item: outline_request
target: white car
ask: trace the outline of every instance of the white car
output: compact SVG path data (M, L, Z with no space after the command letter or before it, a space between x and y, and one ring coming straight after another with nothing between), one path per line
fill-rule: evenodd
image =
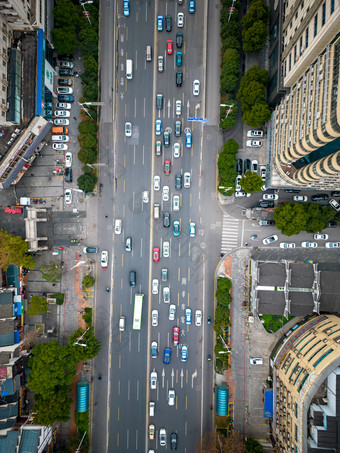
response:
M182 104L181 100L176 100L176 105L175 112L176 110L176 115L179 116L181 115Z
M164 287L163 290L163 302L166 303L170 303L170 288L168 287Z
M263 239L262 241L264 245L268 245L269 244L277 241L278 240L278 236L274 234L274 235L269 236Z
M262 145L262 141L252 140L247 140L246 145L248 147L261 147Z
M178 195L174 195L176 196L173 196L173 211L179 211L180 205L180 197Z
M339 248L340 246L340 242L326 242L325 245L326 248Z
M162 198L164 202L169 201L169 186L163 186L162 194Z
M167 433L166 435L166 430L165 428L161 428L159 431L159 440L160 446L166 446L166 439Z
M68 149L68 145L66 144L60 143L56 143L52 145L52 147L54 150L63 151L67 151Z
M168 394L168 402L169 406L173 406L175 403L175 397L176 399L175 390L173 389L169 389Z
M156 371L152 371L150 375L150 386L152 390L155 390L157 387L157 373Z
M196 235L196 226L195 222L190 222L189 227L189 236L191 237L195 237Z
M327 240L328 238L328 234L324 234L316 233L318 234L314 234L313 239L316 240Z
M115 222L115 234L119 235L120 233L121 235L122 227L122 220L120 219L116 219Z
M102 251L101 254L101 266L103 269L108 267L108 251Z
M152 321L152 326L156 327L157 325L158 327L158 310L154 309L156 310L152 310L152 317L151 315Z
M125 125L125 136L127 137L131 137L132 135L132 126L131 122L126 122Z
M72 96L73 92L73 88L69 87L57 87L57 93L60 94L65 94L69 95L70 93Z
M149 203L149 191L143 191L143 203Z
M240 184L240 180L242 179L242 175L238 175L235 180L235 191L237 192L242 191L242 186Z
M173 148L173 152L174 158L178 158L180 157L181 147L180 143L176 143L178 142L174 143Z
M193 94L194 96L198 96L200 92L200 84L199 80L195 79L197 80L194 80L193 85Z
M65 202L65 203L67 206L71 205L72 201L72 191L69 189L68 188L65 192L64 198Z
M296 195L294 196L293 197L293 201L298 201L305 202L309 199L307 198L309 197L300 195Z
M157 66L158 72L163 72L164 70L164 57L162 56L158 56L158 62Z
M152 293L154 294L158 294L159 288L159 283L158 279L153 279L152 284Z
M181 12L179 12L177 16L177 24L178 28L183 28L184 24L184 14Z
M175 320L176 310L176 305L174 304L170 304L169 309L169 315L168 317L170 321L174 321Z
M305 241L301 242L301 247L306 248L315 248L317 247L317 243L315 242L314 242Z
M279 246L281 247L279 248L285 248L283 249L290 248L294 248L296 247L295 243L291 243L281 242Z
M269 193L265 194L264 193L263 198L265 200L278 200L279 196L276 194L267 194Z
M154 177L154 190L156 191L160 190L160 176L156 175Z
M70 112L65 110L56 110L54 113L55 116L58 117L64 117L62 118L70 117Z
M247 137L263 137L263 131L257 130L251 130L247 132Z
M257 365L263 365L264 363L264 362L263 358L250 358L250 364Z
M65 155L65 167L71 167L72 165L72 154L71 152L67 152Z
M65 103L59 102L56 104L56 108L58 109L67 110L71 110L72 106L72 104L70 103ZM69 114L68 116L70 116Z
M247 195L244 191L240 190L239 191L235 191L234 196L238 198L241 197L247 197Z
M197 326L201 326L202 322L202 311L200 310L196 310L195 315L195 325Z
M191 176L190 172L185 172L184 175L184 188L190 188L191 182Z
M58 119L54 119L54 124L58 126L66 126L70 124L70 121L68 119L62 118L56 118ZM69 113L68 111L67 113Z
M258 170L258 161L256 160L252 160L251 165L251 171L253 172L257 172Z
M169 241L164 241L163 244L163 257L167 257L166 258L170 256L170 245Z

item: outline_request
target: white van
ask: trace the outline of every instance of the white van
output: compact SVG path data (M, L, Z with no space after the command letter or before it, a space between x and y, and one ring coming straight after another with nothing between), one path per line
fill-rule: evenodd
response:
M69 142L70 140L69 136L65 135L52 135L52 141L57 142Z
M160 209L160 205L157 203L155 203L154 206L154 219L159 219Z
M155 414L155 403L154 401L150 401L149 404L149 416L154 416Z
M125 329L125 316L121 315L123 316L120 316L119 323L119 331L124 331Z
M131 59L127 59L126 62L126 78L128 79L132 79L133 77L133 63Z

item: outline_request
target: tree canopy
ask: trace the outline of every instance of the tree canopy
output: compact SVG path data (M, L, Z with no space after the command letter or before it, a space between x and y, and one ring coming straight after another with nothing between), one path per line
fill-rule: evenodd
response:
M46 297L32 296L29 302L28 311L29 316L34 316L36 315L45 313L48 309L48 303Z
M253 0L251 3L247 14L242 18L241 23L243 28L242 35L243 49L245 53L251 53L261 49L267 39L268 33L267 25L269 17L269 9L267 5L261 0Z
M25 241L19 236L17 236L10 234L5 231L0 231L0 265L2 269L6 271L9 265L22 266L28 269L34 269L36 264L32 256L28 254L29 243Z
M240 184L246 193L260 192L262 185L263 187L263 181L261 177L255 172L251 172L249 169L240 180Z
M81 175L77 180L78 188L82 190L86 193L92 192L93 191L98 179L97 176L93 175L94 176L83 174L85 175Z
M60 263L56 262L50 262L52 263L42 265L38 268L41 273L43 278L47 281L51 282L55 282L60 280L62 276L62 269Z
M225 194L225 190L224 188L231 188L231 192L229 189L228 190L227 194L233 194L235 187L235 181L237 174L235 169L236 163L236 159L235 155L237 154L239 146L235 140L229 139L224 145L222 151L219 156L218 160L219 182L219 186L224 187L219 189L220 193Z
M74 344L84 332L85 330L79 329L73 334L69 336L69 346L72 356L75 360L77 362L81 360L91 359L98 355L101 349L101 345L100 341L96 339L93 332L93 328L91 326L86 332L83 338L78 342L82 344L86 344L86 346L81 346L77 344Z

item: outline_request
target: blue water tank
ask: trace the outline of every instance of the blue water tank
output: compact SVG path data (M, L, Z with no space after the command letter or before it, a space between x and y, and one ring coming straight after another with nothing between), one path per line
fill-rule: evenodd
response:
M89 408L89 383L87 382L78 382L77 387L76 412L86 412Z
M229 387L226 385L219 385L221 386L217 386L216 395L216 411L217 415L222 416L227 416L228 414L229 394Z

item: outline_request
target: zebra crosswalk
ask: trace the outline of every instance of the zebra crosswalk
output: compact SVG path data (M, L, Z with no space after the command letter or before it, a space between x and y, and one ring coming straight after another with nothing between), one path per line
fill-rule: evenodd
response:
M221 254L225 254L229 253L232 249L236 248L240 243L239 235L240 227L240 220L232 217L225 213L223 213L222 237L221 242Z

